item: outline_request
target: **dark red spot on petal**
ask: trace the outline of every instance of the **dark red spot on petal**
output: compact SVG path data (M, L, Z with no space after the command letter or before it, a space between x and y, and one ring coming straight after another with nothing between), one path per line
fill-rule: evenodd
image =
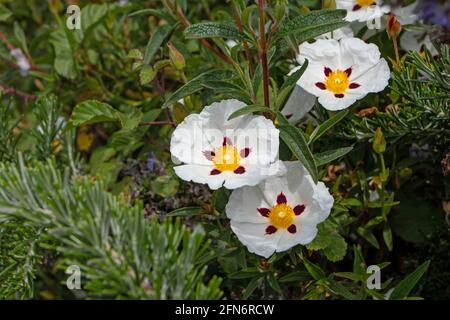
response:
M268 233L269 235L275 233L277 230L277 228L271 225L267 227L265 231L267 235Z
M243 148L245 149L241 149L240 152L240 156L243 158L249 157L247 156L250 154L251 150L250 148Z
M211 169L210 175L216 175L221 174L221 171L217 169L213 169L212 171Z
M267 217L268 217L270 213L270 209L266 208L257 208L257 210L262 216Z
M293 224L289 226L287 230L292 234L296 233L296 226Z
M305 206L303 205L298 205L293 208L293 209L296 216L300 215L305 210Z
M329 77L327 76L329 76L330 73L331 75L332 71L329 67L324 67L324 72L325 76Z
M315 84L319 89L324 90L326 89L326 87L324 83L320 82L316 82Z
M206 159L212 161L213 157L215 156L215 152L213 151L203 151L203 155L204 155Z
M351 83L349 86L350 89L355 89L361 86L359 85L361 84L355 83Z
M337 98L344 98L344 94L335 94L334 96Z
M361 7L360 5L355 5L352 10L352 11L356 11L362 8Z
M280 204L287 203L287 201L286 197L283 193L282 191L277 197L277 204Z
M222 145L224 146L228 145L232 145L231 139L228 137L224 137L223 140Z
M234 170L234 173L237 174L242 174L246 172L245 168L243 166L239 166L238 168Z
M285 115L286 119L290 119L293 115L292 113L288 114Z
M349 78L352 72L352 68L350 68L352 67L348 68L344 71L347 75Z
M369 6L376 6L376 2L374 2Z

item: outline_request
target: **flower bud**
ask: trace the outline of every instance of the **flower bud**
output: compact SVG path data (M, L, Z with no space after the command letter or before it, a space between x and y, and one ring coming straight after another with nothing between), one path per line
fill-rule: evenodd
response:
M185 67L185 60L182 54L170 43L168 44L169 50L169 54L171 61L176 69L181 70Z
M381 128L378 128L375 133L373 140L373 148L376 153L381 154L385 152L386 148L386 141L384 137L383 133L381 130Z
M387 24L387 31L389 38L394 38L398 36L402 29L400 23L395 14L390 13L388 17Z

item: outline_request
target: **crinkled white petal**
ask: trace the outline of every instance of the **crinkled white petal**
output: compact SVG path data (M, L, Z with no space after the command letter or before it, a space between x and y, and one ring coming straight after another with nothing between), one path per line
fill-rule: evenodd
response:
M242 243L252 252L267 258L275 252L285 251L298 244L308 244L314 239L317 233L317 224L325 220L330 213L334 201L323 182L315 184L306 169L298 162L282 162L286 172L277 176L272 176L254 187L247 186L233 191L226 207L226 214L230 221L232 229ZM288 205L292 207L299 205L305 205L305 211L300 215L295 217L294 222L298 230L293 234L280 228L274 234L266 234L265 230L270 224L269 218L263 216L258 212L257 208L265 208L269 209L276 204L277 197L282 191L286 197Z
M247 185L255 185L267 177L278 173L277 161L279 145L279 132L271 121L263 117L249 114L228 120L229 116L234 112L245 106L243 102L236 100L225 100L205 107L201 113L189 115L174 131L171 139L170 150L174 163L183 165L175 167L175 171L179 177L185 180L208 184L211 189L219 189L222 185L227 188L232 189ZM214 167L213 161L204 156L204 152L214 151L221 146L225 137L231 141L232 145L240 151L247 147L251 150L247 158L242 158L239 164L244 167L246 172L238 174L230 171L225 171L219 174L210 174Z

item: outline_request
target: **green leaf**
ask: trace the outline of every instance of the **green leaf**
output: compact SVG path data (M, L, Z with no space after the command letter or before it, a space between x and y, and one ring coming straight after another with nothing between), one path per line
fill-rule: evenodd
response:
M324 271L318 266L312 263L305 257L303 257L303 261L304 265L308 272L312 275L315 280L320 280L325 278L326 277Z
M335 272L337 273L333 273L333 275L339 277L355 281L362 281L364 280L362 276L362 275L356 273L350 272Z
M331 150L320 153L314 155L315 161L317 166L328 164L333 161L339 158L340 158L348 153L352 150L353 150L353 147L344 147L339 149Z
M14 32L15 38L19 41L20 45L27 54L28 52L28 50L26 38L25 34L22 28L18 22L16 21L14 24Z
M308 144L311 144L321 137L323 134L335 125L345 117L348 113L348 109L340 112L339 112L332 117L327 120L317 127L315 129L310 136Z
M256 268L249 268L244 270L243 270L230 274L229 277L231 279L244 279L257 277L261 277L265 275L266 274L260 271Z
M320 35L342 27L348 24L348 22L342 20L346 15L346 10L334 10L325 9L313 11L302 15L300 15L293 19L284 23L279 32L276 33L276 39L289 35L294 34L299 42L302 42L316 37Z
M286 144L293 153L300 161L305 167L311 175L316 184L318 180L318 174L316 164L313 156L302 133L301 133L299 129L291 125L279 125L280 133L280 137Z
M381 154L385 152L386 148L386 141L383 133L381 129L382 128L377 128L377 129L374 135L373 142L372 146L374 151L379 154Z
M0 4L0 22L4 22L8 20L12 15L11 11L4 6L5 5Z
M174 210L166 215L170 217L177 216L192 216L199 215L203 213L204 213L204 209L200 207L184 207L186 208L181 208Z
M216 81L225 80L229 79L233 77L233 73L229 71L223 71L211 70L201 74L194 78L174 92L166 101L163 105L163 108L166 108L170 106L174 103L183 98L201 90L202 90L205 84L210 81Z
M407 297L428 269L430 263L430 259L422 264L414 271L410 274L397 285L388 299L394 300L403 299Z
M240 32L237 28L230 24L209 22L195 24L190 26L185 29L184 34L187 39L213 38L224 38L240 40L249 39L245 34Z
M302 271L298 271L286 275L280 278L279 281L280 282L298 282L307 281L311 279L311 276L309 272Z
M383 230L383 238L386 245L389 251L392 251L393 247L392 231L391 230L390 226L387 224L386 224Z
M108 104L95 100L87 100L77 105L74 109L72 113L71 120L72 125L77 126L101 122L107 122L116 121L120 120L120 112L116 110Z
M75 38L78 43L82 43L84 39L88 37L91 33L94 28L98 25L107 14L108 8L106 4L89 4L82 8L80 13L81 23L81 29L74 31Z
M132 130L138 127L138 126L142 120L143 116L142 112L139 110L135 108L134 107L131 111L126 113L127 114L121 113L118 114L121 125L124 130Z
M179 180L175 177L168 175L164 175L166 176L160 176L153 180L150 184L153 191L158 195L165 198L166 197L170 197L176 195L177 192L179 187Z
M151 63L154 56L159 49L167 42L171 35L173 31L177 26L177 24L171 25L167 24L157 28L152 35L147 45L144 56L144 62L149 65Z
M271 272L268 276L268 282L271 288L278 293L281 294L282 292L281 288L277 280L273 274Z
M327 283L327 287L334 293L343 297L348 300L355 300L356 298L356 296L351 293L350 290L343 285L335 281L331 280L330 279Z
M330 245L323 249L323 252L329 261L335 262L340 261L345 257L347 250L347 244L345 240L342 236L338 235L336 235Z
M75 51L72 36L69 31L64 28L61 28L51 33L50 38L50 44L54 47L55 55L54 63L53 64L56 72L60 75L64 77L72 80L76 78L78 74L78 65L75 59L74 54Z
M235 118L249 113L258 112L267 112L272 113L272 111L268 108L263 106L255 105L248 105L234 112L229 116L228 120L234 119Z
M301 77L305 71L309 63L309 62L306 58L305 61L299 69L287 77L287 78L280 89L280 91L283 91L284 89L293 87L298 81Z
M259 276L260 277L256 277L251 280L245 290L243 296L243 300L245 300L249 298L250 296L254 291L257 288L262 284L263 278Z
M378 241L371 231L365 228L361 227L360 226L357 230L357 233L362 237L376 248L379 249L379 243Z
M140 84L143 85L150 83L155 77L157 73L152 67L148 65L144 65L140 71L139 75L140 79Z

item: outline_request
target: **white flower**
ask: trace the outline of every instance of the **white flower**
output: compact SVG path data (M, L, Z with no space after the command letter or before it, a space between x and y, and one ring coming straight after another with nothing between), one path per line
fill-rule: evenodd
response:
M330 32L326 33L319 36L314 39L332 39L339 40L343 38L347 38L355 36L354 35L353 30L349 27L343 27Z
M229 120L229 116L235 111L245 106L242 102L235 100L225 100L205 107L200 114L191 114L177 127L173 133L170 146L173 162L185 164L174 167L176 174L182 179L199 183L207 183L211 189L217 189L223 186L229 189L233 189L248 185L255 185L271 175L277 174L279 169L277 158L279 145L279 132L271 121L263 117L248 114Z
M390 10L389 6L383 5L381 0L336 0L336 9L343 9L347 10L347 14L345 20L352 22L353 21L357 21L361 22L370 21L381 18L385 14L389 12Z
M339 41L332 39L326 40L320 39L311 44L307 43L300 45L297 59L300 64L304 63L306 58L309 62L307 69L297 83L300 86L310 93L318 97L319 102L328 110L339 110L347 108L357 100L361 99L371 92L380 92L388 85L388 81L390 77L390 71L387 63L384 58L380 58L380 52L377 46L373 44L368 44L357 38L344 38Z
M267 258L275 252L285 251L298 244L308 244L317 236L317 224L325 220L329 215L334 201L323 182L315 184L312 178L302 165L298 161L282 163L286 166L286 174L271 177L254 187L246 187L233 191L226 207L226 213L230 221L232 230L249 251Z

